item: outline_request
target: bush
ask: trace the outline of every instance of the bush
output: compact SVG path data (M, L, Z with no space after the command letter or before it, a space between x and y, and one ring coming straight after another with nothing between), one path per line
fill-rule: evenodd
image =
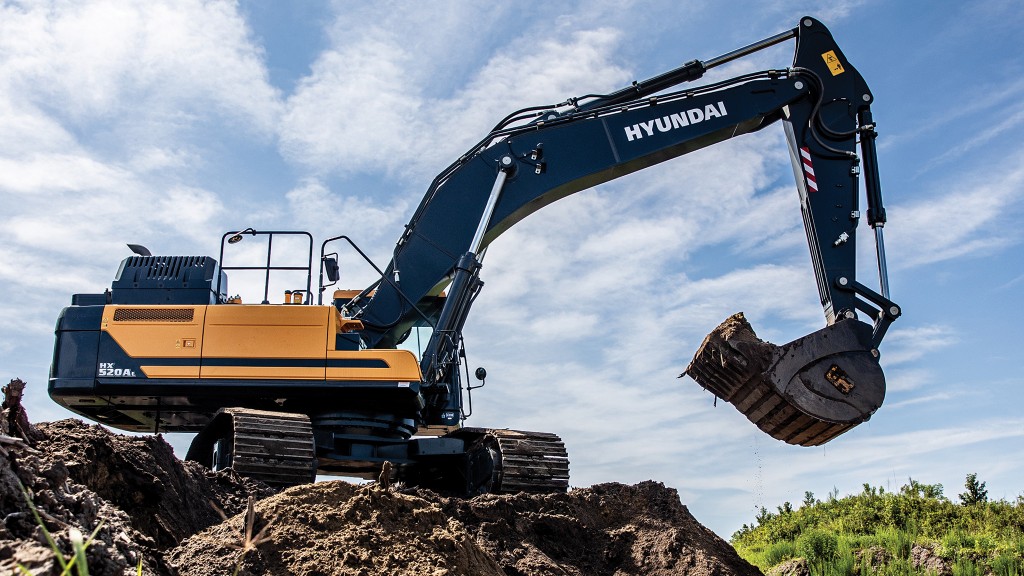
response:
M953 576L983 576L983 571L972 561L966 558L962 558L957 560L952 569Z
M1004 554L999 554L993 558L990 564L994 575L997 576L1020 576L1022 568L1022 564L1021 560L1010 555Z
M954 569L956 576L1024 576L1024 495L1014 501L989 501L984 483L968 477L967 489L975 503L966 507L943 496L942 484L926 484L913 480L895 492L865 485L863 491L841 499L834 490L826 500L815 500L812 493L805 493L802 507L795 509L788 503L778 507L777 514L759 507L755 525L745 526L731 538L739 554L765 571L792 557L804 556L815 576L843 575L852 576L860 570L879 576L924 575L923 570L913 567L909 555L915 543L928 544ZM857 551L874 547L885 548L889 559L882 565L860 562L850 568Z
M796 547L793 541L780 541L769 545L765 550L763 554L764 560L768 567L774 566L784 561L792 558L796 556Z
M906 531L895 528L885 528L877 531L876 534L880 543L893 557L901 559L909 559L914 542L913 536Z
M950 531L942 537L941 544L941 554L944 558L949 559L957 558L974 549L975 545L975 537L959 529L955 529Z
M837 557L838 547L838 539L834 534L818 529L809 529L799 536L796 542L796 547L798 554L806 559L810 563L830 562Z

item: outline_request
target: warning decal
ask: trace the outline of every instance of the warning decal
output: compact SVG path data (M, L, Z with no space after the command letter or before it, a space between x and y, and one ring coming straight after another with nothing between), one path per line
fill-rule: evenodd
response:
M836 76L845 72L844 68L833 50L824 53L821 55L833 76Z
M801 147L800 151L803 168L805 174L808 190L811 192L818 192L818 187L813 167L812 158L808 147Z

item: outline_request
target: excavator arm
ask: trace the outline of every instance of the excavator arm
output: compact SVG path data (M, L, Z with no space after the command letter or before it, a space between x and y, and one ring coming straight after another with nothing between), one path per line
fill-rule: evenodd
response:
M364 323L360 336L366 347L393 348L411 327L429 322L435 328L422 360L428 419L455 425L461 401L458 364L461 352L461 332L482 282L479 277L484 248L511 226L542 207L574 193L780 121L787 136L811 258L828 327L786 346L746 355L720 347L703 348L688 371L704 387L730 401L767 432L790 443L818 444L869 418L884 397L884 378L877 363L877 348L889 325L901 312L889 299L881 231L886 219L880 191L871 114L873 96L858 71L849 63L823 23L806 16L796 28L708 61L693 61L675 70L607 95L576 98L555 106L531 108L512 114L434 180L399 240L383 279L346 305L346 311ZM797 41L793 67L748 74L703 86L668 92L671 87L700 78L706 70L792 38ZM864 176L868 221L876 234L881 294L856 281L856 229L861 218L859 181ZM447 287L446 304L436 313L425 312L425 304ZM743 397L752 406L740 407L737 392L745 383L749 389ZM733 365L744 365L753 375L736 376ZM870 325L858 320L857 310L869 317ZM729 368L724 372L707 368L715 363ZM770 387L779 398L767 400Z

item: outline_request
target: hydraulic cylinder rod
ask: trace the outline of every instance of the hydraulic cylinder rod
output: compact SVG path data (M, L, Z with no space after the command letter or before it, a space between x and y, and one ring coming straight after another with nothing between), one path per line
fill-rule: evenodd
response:
M627 102L653 94L684 82L694 81L702 77L706 70L726 63L782 42L797 36L797 29L791 29L743 47L705 61L693 60L675 69L644 81L634 82L632 86L622 89L589 102L579 105L579 111Z
M875 234L876 254L880 283L880 290L883 297L889 298L889 290L883 236L882 230L886 221L886 214L882 199L880 179L878 168L877 155L875 140L877 136L870 109L866 107L858 112L861 137L860 141L864 171L864 180L868 207L867 212L867 219Z

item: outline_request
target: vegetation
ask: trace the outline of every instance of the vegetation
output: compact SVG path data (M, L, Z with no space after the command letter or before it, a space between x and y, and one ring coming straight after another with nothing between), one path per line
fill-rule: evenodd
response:
M922 554L939 559L953 576L1024 576L1024 495L1013 502L989 500L985 482L979 482L976 474L968 474L963 492L955 503L944 496L942 484L924 484L912 479L895 493L865 484L859 494L839 498L836 489L823 501L806 491L801 507L796 509L787 501L774 512L761 507L753 526L744 525L730 540L741 556L765 571L787 560L804 558L813 576L833 576L933 574L943 570L935 563L924 565L921 561Z

